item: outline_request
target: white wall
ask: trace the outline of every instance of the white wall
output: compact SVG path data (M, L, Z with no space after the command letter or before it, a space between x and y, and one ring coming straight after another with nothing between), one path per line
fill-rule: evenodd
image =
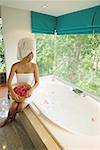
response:
M0 7L0 18L1 16L1 5Z
M34 35L32 35L31 30L31 21L30 12L28 11L17 9L7 7L3 7L2 5L1 10L1 15L3 22L3 33L4 39L5 53L6 69L7 73L7 77L8 79L9 72L12 64L16 62L18 60L16 59L17 53L17 44L19 40L20 39L24 37L33 37L34 39ZM13 81L14 83L15 81L15 76Z

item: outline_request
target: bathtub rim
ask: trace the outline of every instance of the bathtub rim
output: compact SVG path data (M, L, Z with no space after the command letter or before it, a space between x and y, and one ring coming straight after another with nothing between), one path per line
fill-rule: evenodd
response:
M56 80L60 81L66 85L70 85L68 86L72 87L73 90L75 88L80 90L84 92L83 93L87 96L89 96L93 98L96 102L100 103L100 97L92 94L93 93L90 93L86 91L72 83L68 81L66 81L62 79L61 79L58 77L54 75L45 75L47 76L42 76L41 75L40 80L45 78L46 80L50 79L51 80Z
M43 114L43 116L41 115L37 115L37 113L31 109L31 107L29 106L31 110L40 121L43 125L44 127L48 132L54 140L56 143L57 141L57 143L61 149L61 150L65 150L66 147L66 150L68 149L68 146L65 139L66 139L66 136L71 138L72 136L72 140L74 137L76 140L76 142L79 146L80 149L80 140L82 143L81 142L82 146L81 148L83 148L83 145L88 144L89 141L89 145L90 144L92 139L94 145L95 142L95 146L98 148L100 148L100 144L99 144L100 142L97 141L100 140L100 136L93 136L81 135L77 135L61 128L57 126L50 121L49 123L48 120ZM88 141L86 144L83 139L83 138L87 141ZM64 141L63 141L61 136L63 136ZM55 132L53 132L56 130L57 128L57 131ZM50 123L50 126L47 125ZM59 136L56 135L58 134ZM61 133L62 131L62 135ZM67 148L66 146L67 144ZM54 128L54 131L53 130Z
M55 125L66 131L67 131L73 134L80 135L80 136L97 137L98 136L99 137L100 136L99 134L98 135L88 135L89 134L81 133L81 132L78 132L72 129L68 128L66 129L66 126L59 124L56 120L53 119L52 121L52 117L49 116L49 118L47 114L44 114L43 112L42 113L40 109L38 109L39 113L36 112L34 109L34 108L32 108L32 105L30 104L30 106L32 110L36 112L36 114L40 116L43 115L45 118L51 122ZM45 81L47 81L48 84L48 81L50 82L50 81L52 81L52 76L41 77L41 79L44 79ZM54 79L56 81L56 80L62 83L66 86L67 85L67 86L70 86L71 84L66 84L66 82L62 82L62 80L59 80L57 78ZM99 103L92 98L94 103ZM34 105L34 102L32 103ZM45 79L46 79L46 80ZM49 80L48 79L49 79ZM37 109L37 108L36 109Z

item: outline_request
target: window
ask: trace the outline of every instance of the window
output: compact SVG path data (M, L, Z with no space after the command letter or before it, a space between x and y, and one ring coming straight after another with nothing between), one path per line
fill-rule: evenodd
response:
M48 75L53 73L54 74L59 78L72 83L83 90L93 94L97 96L100 96L100 34L90 35L89 34L85 35L45 35L41 34L43 35L38 35L36 36L37 48L37 62L39 66L40 74L41 75Z
M2 19L0 17L0 72L5 72L5 66L4 53L4 44L3 40L2 27Z
M6 81L6 69L5 64L4 51L4 44L3 40L2 27L2 18L0 18L0 83L5 83Z
M55 44L54 45L55 41L55 36L53 35L49 35L44 34L40 35L36 35L36 51L37 59L37 63L39 67L39 70L40 76L44 76L47 75L52 74L54 62Z

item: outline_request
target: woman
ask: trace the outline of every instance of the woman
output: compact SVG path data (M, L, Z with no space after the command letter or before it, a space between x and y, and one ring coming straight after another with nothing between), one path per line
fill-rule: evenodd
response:
M0 127L2 127L6 125L7 123L12 122L15 118L17 112L22 112L25 107L32 102L32 92L34 92L34 89L38 86L39 82L38 68L36 64L32 63L31 60L32 60L34 55L33 52L33 40L30 38L22 38L18 43L17 57L20 61L15 63L12 65L8 80L8 89L10 93L10 97L12 102L11 105L10 110L9 108L8 116L6 120L0 124ZM12 87L12 80L15 74L16 74L17 79L17 83L20 82L26 82L31 85L31 87L27 92L24 98L23 99L15 93Z

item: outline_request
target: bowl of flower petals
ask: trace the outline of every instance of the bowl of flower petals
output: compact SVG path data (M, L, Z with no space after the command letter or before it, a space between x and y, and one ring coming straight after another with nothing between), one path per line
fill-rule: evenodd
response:
M25 97L27 93L27 92L31 87L28 83L24 82L19 82L21 83L17 83L13 85L12 86L13 89L16 94L21 97Z

